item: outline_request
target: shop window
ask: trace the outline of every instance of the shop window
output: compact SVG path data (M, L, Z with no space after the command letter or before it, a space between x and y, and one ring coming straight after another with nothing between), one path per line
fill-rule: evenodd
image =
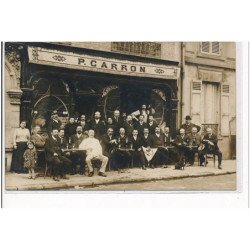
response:
M218 42L201 42L201 52L204 53L214 55L220 55L220 43Z
M111 45L111 50L117 52L121 52L135 55L146 56L155 57L159 58L161 55L161 43L151 42L112 42Z

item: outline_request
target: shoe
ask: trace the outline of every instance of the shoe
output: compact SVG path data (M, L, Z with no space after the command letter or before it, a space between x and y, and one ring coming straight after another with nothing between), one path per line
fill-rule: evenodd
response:
M101 172L99 172L98 175L103 177L107 177L107 175L105 173Z
M94 174L93 170L92 173L91 171L88 175L88 177L92 177Z
M70 178L65 175L61 178L64 179L68 180Z
M147 170L145 166L143 164L142 168L143 170Z
M219 164L218 167L218 169L222 169L221 164Z

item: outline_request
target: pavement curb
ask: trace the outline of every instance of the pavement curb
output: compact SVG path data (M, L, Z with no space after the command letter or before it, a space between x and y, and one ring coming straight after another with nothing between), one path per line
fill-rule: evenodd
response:
M80 181L78 180L74 182L75 181L65 182L61 181L61 182L41 184L33 184L17 186L6 186L6 190L9 191L17 191L40 190L47 190L54 189L52 190L61 189L66 189L78 187L94 187L100 185L109 185L116 184L131 183L135 183L153 181L172 180L188 178L194 178L211 176L215 176L231 174L235 174L236 173L235 169L234 171L213 172L197 173L194 174L184 173L182 175L174 176L169 176L151 177L150 179L146 177L137 176L136 178L126 177L115 180L101 179L93 181L89 180ZM180 171L182 170L178 170L176 171Z

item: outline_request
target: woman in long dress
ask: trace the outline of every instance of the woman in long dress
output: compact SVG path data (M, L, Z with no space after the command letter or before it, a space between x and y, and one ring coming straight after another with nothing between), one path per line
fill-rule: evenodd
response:
M23 155L27 147L27 143L30 139L30 132L26 127L26 121L21 121L20 126L19 128L15 129L13 137L13 148L14 146L13 152L11 166L11 172L22 173L26 173L27 171L24 167L23 163L24 163Z

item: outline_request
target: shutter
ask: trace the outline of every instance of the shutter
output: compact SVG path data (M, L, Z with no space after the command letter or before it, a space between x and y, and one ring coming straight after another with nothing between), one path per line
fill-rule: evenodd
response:
M230 131L229 128L229 102L230 86L227 84L222 84L221 93L221 135L224 136L228 136Z
M202 81L196 80L192 82L192 87L191 92L192 90L191 97L191 110L192 122L196 124L201 124L201 101L202 85Z
M219 42L212 42L212 53L215 54L220 54L220 46Z
M207 53L211 52L210 51L209 46L210 48L210 42L202 42L201 45L201 51Z

